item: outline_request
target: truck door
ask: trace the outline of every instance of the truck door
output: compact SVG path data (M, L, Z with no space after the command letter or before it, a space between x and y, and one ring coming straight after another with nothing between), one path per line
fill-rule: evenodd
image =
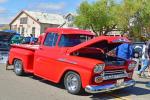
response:
M53 76L55 66L55 62L59 51L58 52L58 47L56 47L56 45L58 38L59 35L56 33L48 33L45 38L43 45L40 46L39 50L36 51L35 56L34 65L35 63L34 70L34 74L35 74L44 78L51 80L53 80L54 76L53 78L54 74Z

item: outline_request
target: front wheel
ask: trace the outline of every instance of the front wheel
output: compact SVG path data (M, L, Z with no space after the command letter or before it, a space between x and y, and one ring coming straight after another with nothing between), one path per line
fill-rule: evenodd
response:
M82 90L82 85L80 77L77 73L70 71L67 73L66 74L64 78L64 83L65 87L69 93L74 94L79 94Z
M20 76L24 74L23 68L23 64L21 60L16 59L14 62L14 71L16 75Z

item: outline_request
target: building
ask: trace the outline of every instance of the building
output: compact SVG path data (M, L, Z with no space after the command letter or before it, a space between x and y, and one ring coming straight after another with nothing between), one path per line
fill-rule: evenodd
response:
M106 35L109 36L122 36L122 31L120 31L116 29L117 30L113 30L107 33Z
M77 26L75 26L73 22L74 22L75 18L76 15L77 17L77 14L73 13L69 13L64 16L65 22L61 27L65 27L64 28L70 27L77 28Z
M30 34L34 34L36 36L34 37L38 37L41 33L43 33L46 28L51 27L59 27L60 25L64 25L62 24L66 22L66 21L62 15L56 14L52 14L39 12L27 11L26 10L21 12L11 21L10 25L10 29L12 30L16 30L19 33L24 36L30 36Z

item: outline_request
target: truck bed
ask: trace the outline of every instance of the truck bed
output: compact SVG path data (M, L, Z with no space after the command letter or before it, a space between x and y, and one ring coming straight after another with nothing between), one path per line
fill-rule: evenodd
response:
M11 46L11 47L9 55L9 64L12 65L16 58L17 59L21 60L24 64L23 67L24 65L24 71L26 72L33 73L34 59L34 54L37 49L38 51L39 45L35 45L23 44L14 44L12 45Z
M34 51L38 49L39 47L39 45L35 45L23 44L14 44L10 46L20 48L22 48L30 50L34 50Z

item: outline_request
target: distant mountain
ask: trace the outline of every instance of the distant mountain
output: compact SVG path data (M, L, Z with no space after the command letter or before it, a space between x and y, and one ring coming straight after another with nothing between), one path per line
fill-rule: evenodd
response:
M8 26L8 24L0 24L0 27Z
M0 30L4 30L9 29L9 25L7 24L0 24Z
M5 24L0 24L0 27L3 27L4 25Z

